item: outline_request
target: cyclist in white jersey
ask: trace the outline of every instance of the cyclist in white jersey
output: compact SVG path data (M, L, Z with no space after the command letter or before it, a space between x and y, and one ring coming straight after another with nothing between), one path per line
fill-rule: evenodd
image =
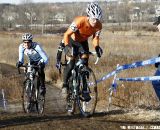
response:
M39 65L40 67L40 69L38 71L39 77L40 75L41 91L42 89L41 93L43 96L46 92L45 81L45 75L44 70L45 66L48 62L48 57L45 52L42 48L37 42L33 42L32 39L33 41L33 35L29 33L24 33L22 36L22 40L24 42L19 45L19 59L16 65L16 67L21 67L23 65L24 61L24 54L28 57L29 63L32 65Z

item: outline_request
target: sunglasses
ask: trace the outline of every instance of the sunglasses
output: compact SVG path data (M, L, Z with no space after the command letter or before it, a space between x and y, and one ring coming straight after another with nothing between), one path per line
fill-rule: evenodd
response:
M95 18L94 18L90 18L90 20L94 23L95 23L99 20Z
M25 43L30 43L30 41L22 41Z

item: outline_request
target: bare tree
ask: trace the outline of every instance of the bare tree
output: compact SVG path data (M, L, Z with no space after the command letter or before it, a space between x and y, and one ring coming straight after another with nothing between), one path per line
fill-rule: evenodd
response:
M49 21L50 16L52 15L52 11L49 7L49 4L46 5L40 8L39 12L39 16L38 14L37 16L41 24L42 27L41 30L42 35L44 32L45 23L46 25L48 20Z
M36 18L35 7L37 5L33 4L33 1L31 0L23 0L21 1L21 5L22 9L21 7L22 14L21 12L22 15L20 16L24 17L21 19L25 19L24 22L28 28L30 26L31 31L32 30L32 26L33 22Z
M15 21L18 16L18 15L15 10L15 6L9 5L7 6L3 9L1 17L3 18L5 25L6 23L8 27L11 28L12 28L14 23L15 23Z
M65 11L67 18L67 22L70 23L73 19L74 17L84 15L85 14L86 16L86 12L84 11L86 11L87 3L83 3L75 2L71 4L68 4L68 6L66 6Z

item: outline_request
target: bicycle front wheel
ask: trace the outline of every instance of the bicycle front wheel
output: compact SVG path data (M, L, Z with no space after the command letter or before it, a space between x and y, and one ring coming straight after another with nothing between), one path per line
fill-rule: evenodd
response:
M79 93L77 99L78 106L82 115L86 117L91 116L94 112L96 107L97 101L97 97L98 95L97 90L97 86L96 79L94 73L90 68L87 67L81 72L80 76L80 80ZM87 92L87 93L90 98L86 100L84 96L84 91Z
M75 100L75 96L73 90L73 79L71 76L68 81L68 85L69 89L67 97L67 104L66 107L68 116L69 115L73 115L75 112L76 103Z
M31 84L31 82L28 78L28 80L26 80L24 84L23 90L22 101L23 99L22 103L23 109L25 113L30 113L32 109L31 97L32 95L31 90L31 86L30 88Z
M38 114L43 114L44 110L45 102L45 96L42 96L39 92L38 96L37 103L36 105Z
M36 107L38 114L43 114L44 110L45 102L45 95L41 95L40 90L41 89L40 85L40 81L39 77L35 77L34 81L34 85L36 89L35 93L36 97Z

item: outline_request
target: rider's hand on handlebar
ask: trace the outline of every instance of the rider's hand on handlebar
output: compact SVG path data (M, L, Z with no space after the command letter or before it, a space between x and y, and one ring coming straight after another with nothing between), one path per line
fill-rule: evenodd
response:
M24 64L22 62L18 61L16 64L17 69L18 68L22 66Z
M65 56L66 55L69 57L73 57L73 47L69 45L66 45L64 49Z
M39 62L38 64L40 67L41 68L45 68L45 63L43 62Z
M100 46L96 46L95 48L97 55L97 57L101 58L100 57L102 56L103 52L102 48Z

